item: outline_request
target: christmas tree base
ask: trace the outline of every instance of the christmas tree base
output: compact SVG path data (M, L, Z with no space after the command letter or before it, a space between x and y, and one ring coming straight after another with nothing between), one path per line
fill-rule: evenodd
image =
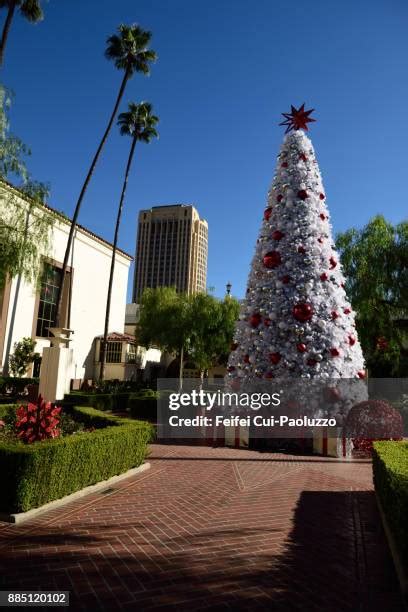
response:
M344 436L341 428L331 427L327 428L319 428L314 430L313 435L313 453L324 456L352 459L352 441Z

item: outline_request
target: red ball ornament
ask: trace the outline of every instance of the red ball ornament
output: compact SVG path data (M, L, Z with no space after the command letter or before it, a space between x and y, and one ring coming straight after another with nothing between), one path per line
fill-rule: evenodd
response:
M298 343L297 346L297 350L301 353L302 353L306 352L307 348L307 346L303 343Z
M277 251L269 251L263 258L263 263L266 268L272 269L278 267L281 263L281 257L279 252Z
M272 372L267 372L266 374L265 372L264 378L266 379L270 379L274 378L274 376Z
M258 327L261 322L262 318L260 314L259 313L255 313L250 317L249 321L252 327L254 328Z
M293 307L292 312L294 318L301 322L305 322L311 319L314 313L312 305L307 303L298 303Z
M319 215L320 219L324 221L326 219L326 215L324 213L320 213Z
M272 207L269 207L264 210L264 218L267 222L268 221L272 213Z
M333 269L337 266L337 262L335 258L334 257L330 257L329 261L330 265L330 269Z
M283 162L281 165L282 168L286 168L288 167L288 163L287 162Z
M229 366L227 369L228 372L232 372L235 371L236 368L233 366Z
M336 357L340 356L340 351L336 348L334 347L330 349L330 353L332 357Z
M266 327L269 327L271 323L271 319L267 318L264 318L263 322Z
M270 353L269 358L272 364L276 365L280 362L281 358L281 354L278 352L273 352L275 353Z
M329 277L325 272L320 275L320 280L322 281L326 281L330 278Z
M247 353L243 358L244 363L245 363L249 364L250 362L249 356Z
M366 378L366 374L365 370L361 370L357 372L357 374L358 378L362 379Z
M343 282L339 285L344 289L345 285Z
M349 335L348 338L349 345L352 346L356 343L356 339L353 335Z
M277 199L277 202L281 202L283 198L283 195L279 194L276 199Z
M336 402L337 401L341 398L341 394L340 390L336 387L327 387L324 392L326 399L332 402Z
M272 239L278 241L282 239L285 235L284 233L283 233L279 230L275 230L272 234Z
M320 200L324 200L326 196L324 195L326 194L320 193L319 196Z
M317 360L311 358L307 360L307 365L312 367L316 365L317 364Z
M300 253L301 254L305 254L306 252L306 250L304 246L299 246L297 250L299 254Z
M347 315L351 313L351 309L350 308L346 308L342 311L345 312L343 313Z
M302 153L299 155L299 159L305 162L307 161L307 156L303 153Z
M331 312L331 316L333 320L337 319L339 316L338 312L334 310L332 311Z
M291 278L289 275L284 275L281 279L282 283L284 284L288 284L290 282Z
M299 199L303 200L303 201L309 197L307 191L305 190L299 190L297 195Z

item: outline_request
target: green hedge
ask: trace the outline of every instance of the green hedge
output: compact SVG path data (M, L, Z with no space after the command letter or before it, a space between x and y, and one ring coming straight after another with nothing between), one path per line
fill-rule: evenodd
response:
M120 393L106 394L90 392L80 392L75 391L65 396L62 405L76 405L89 406L102 411L126 411L130 393Z
M17 395L23 393L28 385L35 384L39 384L39 378L10 377L6 377L0 376L0 394L4 394Z
M408 442L381 441L373 443L373 462L374 484L390 528L394 535L396 544L399 548L402 558L408 564Z
M0 511L10 513L26 511L67 495L88 486L122 473L141 464L146 456L147 443L152 439L153 433L151 424L106 415L91 408L75 408L71 409L76 419L97 427L96 431L74 434L70 436L35 443L31 445L0 443Z

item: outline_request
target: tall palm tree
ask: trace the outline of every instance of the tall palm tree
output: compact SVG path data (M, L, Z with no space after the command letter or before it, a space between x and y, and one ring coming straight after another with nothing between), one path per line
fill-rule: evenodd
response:
M113 281L117 246L121 218L128 179L136 145L138 141L149 143L153 137L159 137L155 128L159 120L157 116L152 115L152 105L147 102L142 102L138 104L131 102L128 106L128 112L121 113L118 118L118 122L121 134L131 136L132 140L125 173L118 209L114 237L111 263L107 298L104 331L104 335L100 351L100 380L104 379L106 356L106 346L108 334Z
M0 66L3 64L4 54L7 41L11 25L15 11L18 8L22 16L32 23L38 22L42 20L44 15L41 6L40 0L0 0L0 9L4 8L7 9L7 14L3 28L0 44Z
M123 70L124 74L117 98L109 121L91 164L79 195L70 227L61 274L61 280L57 303L56 326L61 327L61 311L66 273L78 216L83 199L97 162L108 136L125 90L126 84L136 71L146 75L150 74L150 63L155 61L157 57L153 50L148 49L151 37L151 32L142 30L138 25L134 24L130 26L122 24L118 27L118 33L107 38L107 48L105 52L105 58L114 61L116 68ZM67 326L69 327L70 311L70 299L69 297Z

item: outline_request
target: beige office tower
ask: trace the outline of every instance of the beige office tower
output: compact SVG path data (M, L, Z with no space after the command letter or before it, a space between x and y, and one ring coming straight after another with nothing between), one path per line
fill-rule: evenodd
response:
M208 225L206 221L200 218L198 212L192 205L174 205L156 206L148 210L142 210L139 214L136 250L133 295L133 302L139 303L144 289L148 287L175 286L178 291L190 294L206 290L208 243Z

